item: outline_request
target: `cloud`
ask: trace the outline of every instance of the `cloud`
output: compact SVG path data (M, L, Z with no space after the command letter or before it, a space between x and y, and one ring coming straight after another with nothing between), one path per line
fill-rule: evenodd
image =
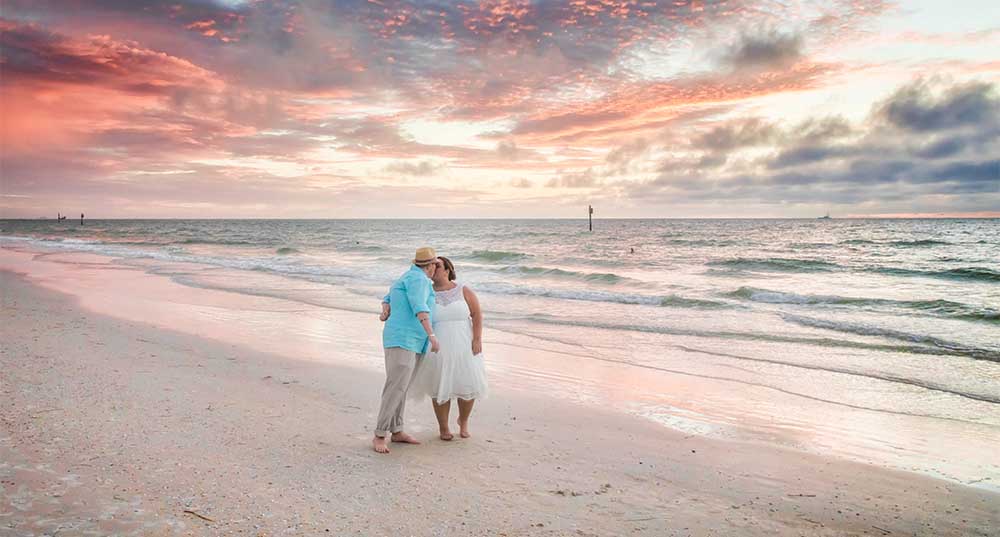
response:
M1000 158L982 161L964 162L957 162L933 168L923 176L927 182L954 182L966 185L975 185L975 191L988 192L1000 192Z
M865 34L886 10L887 2L744 2L577 0L570 2L491 0L472 2L279 0L274 2L81 0L56 8L53 2L7 0L0 26L4 122L0 122L4 185L19 197L76 192L99 204L101 197L188 208L200 203L274 207L282 196L304 207L317 207L316 195L379 196L379 182L394 182L381 173L426 177L426 184L456 182L435 192L450 197L431 201L421 189L385 204L469 203L468 207L501 211L498 199L534 200L545 210L597 188L620 203L687 200L718 204L730 201L893 200L933 195L961 197L965 205L993 201L988 186L1000 128L994 86L983 82L949 85L939 81L910 84L876 105L866 120L850 122L837 115L841 105L807 121L780 122L773 106L782 96L824 91L870 65L837 63L840 45ZM987 79L997 63L943 56L935 67ZM447 136L400 128L415 119L447 126ZM691 51L715 49L714 43L729 43L707 61L690 62ZM468 177L445 177L441 164L471 172ZM481 192L474 181L505 187ZM206 189L180 192L196 186L202 174ZM752 33L745 28L777 28Z
M769 70L787 67L803 57L803 38L798 35L785 35L773 31L756 35L744 35L726 51L722 55L722 63L735 70Z
M847 146L805 145L783 150L767 164L770 169L777 169L808 164L838 158L842 158L858 154L861 150L857 147Z
M554 188L569 188L573 189L592 188L600 186L600 182L598 178L591 169L587 169L586 171L562 175L558 177L549 180L546 184L547 187Z
M779 202L798 204L820 203L845 204L871 203L898 204L910 199L915 205L942 196L980 196L978 203L962 202L966 210L981 210L1000 201L1000 130L993 84L958 84L933 88L920 82L902 87L863 120L853 125L838 117L819 117L786 127L759 119L741 119L714 128L692 142L692 149L706 149L700 161L672 157L662 162L657 178L645 181L626 181L616 184L626 197L644 203L670 199L676 202L705 203L711 200L744 203L771 204ZM769 152L754 158L739 157L746 151L759 152L770 148ZM725 164L735 158L744 163L740 167Z
M723 165L728 161L728 157L721 153L714 154L710 153L702 156L698 161L696 165L697 168L706 169L719 167Z
M984 82L972 82L951 87L942 94L935 97L930 83L926 81L917 81L898 90L888 99L877 106L877 114L879 118L894 126L908 131L919 132L939 131L969 126L996 125L1000 120L1000 102L992 85Z
M928 159L939 159L953 156L961 152L967 146L967 141L961 138L949 137L927 144L916 151L917 156Z
M792 135L803 141L818 141L838 139L849 136L855 131L852 125L845 119L841 117L831 117L811 118L792 128L791 131Z
M591 112L572 112L535 119L529 119L522 121L511 131L511 135L536 134L547 134L564 131L570 128L582 128L594 125L606 124L612 121L626 119L628 115L625 111L604 110Z
M773 125L759 118L750 118L730 123L714 128L697 139L694 146L717 151L725 151L738 148L762 145L775 140L779 135L778 129Z
M857 150L830 144L853 134L855 130L843 117L828 117L808 118L796 125L784 126L756 117L738 119L724 123L697 137L691 144L692 149L705 151L697 163L665 161L661 169L674 169L678 166L704 169L717 168L729 162L731 154L737 154L746 148L778 147L777 156L766 162L769 168L775 169L845 156Z
M496 152L501 158L513 161L517 159L519 155L519 149L514 141L500 141L497 145Z
M391 173L415 176L421 177L425 177L433 175L443 168L443 164L438 164L428 161L421 161L417 162L400 162L392 164L386 167L386 171Z
M46 30L34 24L21 24L13 21L0 19L0 58L4 71L4 85L39 85L54 86L73 85L100 86L135 95L174 95L180 91L221 86L217 75L184 59L145 48L135 42L115 40L106 36L93 36L85 40L73 40Z
M788 92L804 91L817 86L820 80L835 70L835 66L802 62L793 68L773 73L760 73L736 77L720 74L702 74L665 80L644 80L627 83L597 99L586 103L544 108L519 120L509 133L520 142L545 145L575 143L617 144L623 135L641 136L648 135L680 122L720 113L734 102Z
M647 154L655 148L654 144L649 140L645 138L636 138L613 149L607 153L605 160L607 164L598 174L603 177L622 176L639 170Z
M649 141L643 138L638 138L616 148L610 151L607 155L606 159L608 163L619 165L626 164L645 153L650 147Z

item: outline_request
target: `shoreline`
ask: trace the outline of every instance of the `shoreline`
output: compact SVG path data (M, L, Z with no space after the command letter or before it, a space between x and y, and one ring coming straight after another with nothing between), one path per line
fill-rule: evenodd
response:
M533 335L516 327L499 329L489 323L486 330L487 366L493 383L521 393L538 393L587 408L614 410L619 416L637 417L676 432L782 448L920 474L1000 492L1000 467L983 457L997 437L995 420L953 422L929 412L892 412L856 399L861 406L810 396L808 389L782 389L768 381L768 375L787 376L798 365L785 360L747 361L723 348L713 352L697 341L677 340L645 351L657 353L655 360L622 361L602 346L581 345L571 334ZM288 282L250 271L237 271L194 263L120 259L90 252L0 248L0 268L26 273L34 283L74 296L85 309L126 320L141 319L152 325L304 361L335 364L380 373L384 364L379 335L382 325L355 298L344 305L340 287L310 288L275 294L270 288L284 289ZM911 369L931 357L896 362L896 366ZM214 282L240 281L237 290ZM891 363L880 367L887 374L895 374ZM839 381L836 368L825 378ZM925 438L934 438L936 446L924 446ZM798 352L794 349L777 347L774 352ZM989 405L980 412L994 412Z
M425 445L397 447L388 457L375 455L368 444L382 375L363 367L299 360L91 312L71 297L39 286L9 272L0 272L4 307L2 392L11 403L2 409L4 463L0 469L6 494L0 524L30 535L60 527L141 535L197 535L229 532L298 533L330 532L501 535L733 534L880 535L876 527L903 534L987 535L1000 519L1000 494L923 476L775 447L680 434L642 419L500 386L474 413L472 440L437 442L430 405L410 405L407 424Z

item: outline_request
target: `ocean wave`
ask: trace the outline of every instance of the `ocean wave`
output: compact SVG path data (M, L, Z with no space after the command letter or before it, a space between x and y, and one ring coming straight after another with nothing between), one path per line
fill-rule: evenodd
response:
M715 267L722 267L733 270L752 270L771 272L830 272L841 268L840 266L829 262L819 260L778 258L736 258L710 262L706 264Z
M904 240L900 241L892 241L887 244L892 246L903 247L922 247L946 245L953 245L950 242L930 239L925 239L921 240L916 240L908 241Z
M256 241L233 239L217 239L195 238L187 238L177 241L173 241L172 244L210 245L235 246L254 246L258 247L271 245L275 242L272 240L266 240Z
M511 265L498 268L494 271L501 273L533 277L548 277L564 279L580 280L589 282L609 284L615 284L629 280L636 281L629 278L610 273L592 273L580 272L555 268L537 267L517 265Z
M680 349L691 352L755 362L772 364L796 368L822 371L909 385L932 391L936 391L974 400L996 404L1000 404L1000 397L987 393L967 391L944 384L873 371L857 370L845 367L838 367L825 364L814 364L766 358L746 356L694 348L683 345L676 345Z
M336 249L346 251L371 252L379 252L387 250L384 247L372 244L366 244L359 241L348 241L340 240L329 244L336 247Z
M746 275L742 273L736 271L723 269L707 269L702 273L707 276L725 278L741 280L741 281L745 279Z
M964 267L939 271L927 270L906 269L890 267L874 267L867 270L877 273L899 276L911 276L986 282L1000 282L1000 271L990 269L982 267Z
M868 306L888 306L925 312L949 318L993 322L1000 322L1000 310L978 307L942 299L926 300L900 300L830 295L805 295L744 286L723 296L754 302L776 304Z
M664 244L682 246L707 247L730 246L740 244L739 241L722 239L675 239L664 240Z
M974 347L928 335L916 334L870 325L814 318L788 314L783 314L782 317L785 321L803 326L859 335L878 337L921 344L945 353L964 356L975 359L996 362L1000 362L1000 351Z
M618 293L595 290L584 290L554 289L539 287L532 287L496 282L489 282L476 285L476 291L496 294L530 296L594 302L605 302L623 304L658 306L684 308L709 309L717 309L730 308L734 306L722 302L682 297L676 295L660 296Z
M728 297L756 302L779 304L859 304L878 303L879 299L869 299L835 296L813 295L805 295L744 286L734 291L724 294Z
M181 263L190 263L242 270L270 273L292 277L304 276L330 278L336 277L380 281L388 276L348 267L325 265L309 265L290 260L286 261L279 257L230 257L197 255L173 248L140 249L113 243L104 243L92 241L75 241L71 243L32 238L17 239L31 245L54 249L87 252L114 257L130 259L150 259L158 261ZM12 237L0 237L6 241Z
M830 248L836 245L832 243L814 242L795 242L788 245L791 249L825 249Z
M467 257L474 259L490 262L497 262L523 259L529 257L529 255L521 252L500 251L486 250L477 250L472 252Z
M955 243L932 239L883 241L879 241L866 239L849 239L837 243L844 245L873 245L899 247L905 248L922 247L929 247L947 245L952 245Z
M771 343L787 343L832 348L849 348L870 351L903 353L923 355L947 355L971 357L970 352L991 361L1000 361L1000 353L958 345L950 348L918 344L918 342L905 338L899 343L881 343L851 340L840 337L814 337L802 335L787 335L776 333L689 329L663 325L643 325L568 319L542 314L532 314L523 318L529 321L560 326L572 326L632 332L699 337L709 339L725 339L755 341Z

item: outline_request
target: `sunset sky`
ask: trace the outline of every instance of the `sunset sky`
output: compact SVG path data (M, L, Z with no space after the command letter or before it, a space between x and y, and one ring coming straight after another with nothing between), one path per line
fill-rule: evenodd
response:
M406 217L585 217L588 202L601 217L794 217L922 214L1000 216L1000 11L993 0L849 1L572 0L568 1L266 1L4 0L2 12L0 218L87 213L88 217L240 217L321 218Z

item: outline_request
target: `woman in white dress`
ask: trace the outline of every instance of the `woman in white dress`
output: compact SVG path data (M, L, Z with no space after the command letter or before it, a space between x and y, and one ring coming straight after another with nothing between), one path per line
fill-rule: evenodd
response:
M482 325L483 317L477 296L469 287L455 281L456 275L453 263L445 257L439 257L440 265L433 278L436 306L433 316L433 330L441 345L438 353L428 352L415 372L409 388L409 394L413 397L430 396L439 426L440 438L447 441L453 438L449 425L449 416L452 399L457 399L459 411L458 423L461 438L469 438L469 418L476 400L487 396L488 388L482 351Z

